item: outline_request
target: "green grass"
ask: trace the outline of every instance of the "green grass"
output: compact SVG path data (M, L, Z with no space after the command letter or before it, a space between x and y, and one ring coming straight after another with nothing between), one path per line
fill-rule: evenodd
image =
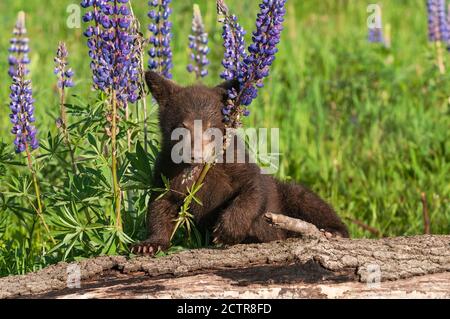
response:
M355 218L379 230L387 236L423 234L421 193L425 192L431 219L431 231L437 234L450 233L450 218L449 197L450 193L449 132L450 125L449 108L449 74L440 75L435 65L435 50L427 41L427 21L425 4L422 0L399 1L382 0L384 24L390 23L392 30L392 48L388 50L378 45L367 43L366 13L367 1L337 1L289 0L286 26L277 58L266 86L251 107L252 114L245 125L257 127L280 127L281 167L277 177L302 182L316 191L333 205L341 216ZM89 95L91 83L87 51L81 29L68 29L66 7L74 1L26 0L7 0L1 2L0 61L0 140L10 143L12 139L9 129L7 58L8 43L17 12L22 9L28 13L27 25L31 41L31 69L36 102L37 126L44 133L51 128L58 113L57 94L53 72L53 58L58 41L63 40L68 44L71 65L76 73L76 88L71 92L85 97ZM207 85L218 84L222 57L221 27L216 21L214 0L176 1L174 6L174 79L181 84L191 84L193 79L185 70L188 60L187 44L193 3L200 3L209 32L212 63ZM227 0L229 6L239 17L247 32L252 32L257 8L256 1ZM134 8L143 26L147 25L146 12L146 0L133 0ZM353 237L369 237L373 235L348 222Z

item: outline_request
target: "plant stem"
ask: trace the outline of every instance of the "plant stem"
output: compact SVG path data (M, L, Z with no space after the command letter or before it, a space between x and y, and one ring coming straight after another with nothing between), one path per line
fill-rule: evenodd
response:
M143 93L142 101L144 113L144 149L146 153L148 150L148 117L147 110L146 95L147 94Z
M27 159L28 166L32 176L35 192L36 197L38 206L36 210L37 213L39 218L40 218L42 223L53 243L56 244L55 240L54 239L51 235L48 225L47 225L43 216L43 206L41 200L41 195L39 186L36 173L33 167L33 165L31 157L31 153L27 141L25 144Z
M441 74L445 74L445 68L443 52L442 47L442 42L440 41L436 41L436 45L437 63L438 67Z
M132 192L129 190L126 191L126 196L128 208L127 207L128 211L131 211L133 206L132 196ZM130 154L132 150L131 139L131 133L130 129L127 130L128 151ZM128 121L130 116L129 107L130 107L129 104L126 108L125 112L126 120Z
M130 129L127 129L127 141L128 151L131 152L131 133ZM127 106L125 110L125 118L128 123L130 115L129 112L129 106Z
M139 45L141 48L140 53L141 51L140 58L140 73L141 77L140 86L141 99L144 115L144 149L147 153L148 135L148 127L147 104L147 100L146 102L147 93L144 86L145 78L144 52L144 45L145 41L143 39L141 34L139 40ZM130 7L131 13L136 30L140 30L140 25L138 20L136 19L133 8L131 0L130 1ZM139 124L139 113L140 112L136 111L137 120ZM137 108L137 103L136 106Z
M63 86L61 89L60 87L60 115L62 122L62 128L64 137L64 141L69 150L71 160L72 168L74 174L77 174L77 167L75 163L74 152L70 143L69 132L68 134L67 123L67 115L65 107L65 90ZM64 80L62 77L61 82L62 84ZM63 75L60 76L63 77Z
M121 196L120 185L118 180L117 171L117 143L116 139L117 131L117 104L116 93L113 89L112 94L112 123L111 134L112 162L112 166L113 192L115 209L116 221L116 226L117 230L122 231L121 208Z

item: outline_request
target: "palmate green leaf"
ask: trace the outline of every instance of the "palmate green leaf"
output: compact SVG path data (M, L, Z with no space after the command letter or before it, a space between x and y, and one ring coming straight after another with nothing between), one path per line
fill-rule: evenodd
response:
M0 215L0 238L3 238L3 236L6 230L7 225L6 224L7 219L7 215L2 215L4 214ZM2 211L3 210L0 210L0 214Z
M36 197L34 193L29 191L32 187L32 183L31 179L27 174L22 176L11 176L6 188L9 190L3 192L4 196L9 197L14 197L18 199L26 200L31 201L35 200Z
M103 170L96 169L88 167L85 167L83 172L88 176L90 177L94 177L96 178L91 180L95 180L98 184L98 187L104 189L109 189L112 187L110 179L106 178Z
M87 154L91 154L91 159L95 159L99 160L106 166L108 163L108 159L106 159L104 154L103 151L103 146L101 142L97 139L96 139L92 133L88 133L87 136L88 141L93 151L94 152L91 152L87 151Z
M0 166L4 166L2 165L9 166L26 166L25 162L21 161L17 161L13 150L12 147L7 144L1 141L0 146Z
M127 164L129 164L128 169L128 173L124 177L124 181L128 188L136 187L136 189L147 189L151 188L152 184L153 175L152 168L152 164L154 161L145 151L139 142L138 142L136 146L136 153L132 153L128 152L126 154Z
M130 237L123 232L118 230L115 228L111 228L106 232L104 234L105 239L103 247L100 252L101 255L108 254L106 255L117 254L121 246L127 246L132 243L134 242Z
M86 207L90 207L90 205L97 207L103 200L109 196L110 184L109 180L104 176L101 170L87 167L81 167L78 175L74 176L69 176L64 188L57 190L55 193L47 195L53 200L53 206L63 206L73 201L82 204Z
M63 142L63 138L58 134L54 137L52 135L50 131L49 131L47 136L47 140L42 140L40 143L40 147L46 152L41 152L41 154L37 157L40 159L47 159L51 160L53 157L57 157L59 159L63 159L61 155L68 152L69 151L65 148L61 148L60 145L61 146Z
M5 196L1 191L0 194L0 213L6 211L7 205L7 201Z
M159 148L154 144L155 140L151 139L150 139L147 144L149 148L148 156L149 156L152 162L155 162L158 154L159 154Z
M106 97L104 96L97 101L93 104L75 105L67 104L67 109L69 114L73 115L74 117L82 119L68 126L69 131L76 131L82 134L89 131L95 131L99 129L104 126L103 124L105 121L104 115L105 105L105 101Z

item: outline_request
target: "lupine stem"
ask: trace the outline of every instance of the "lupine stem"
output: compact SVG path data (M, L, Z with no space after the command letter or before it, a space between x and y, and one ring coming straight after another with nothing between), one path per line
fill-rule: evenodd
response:
M441 74L445 74L445 68L443 52L442 43L441 41L436 41L435 44L436 53L437 57L437 63L439 70Z
M51 235L49 228L43 216L43 206L41 200L41 195L37 177L35 170L34 170L32 161L31 154L28 144L29 143L25 143L25 150L27 157L27 162L30 172L32 176L34 188L38 206L36 210L37 213L43 225L49 236L54 244L56 244L55 240L54 239Z
M139 81L139 88L141 96L141 100L143 109L144 117L143 122L144 120L144 149L147 153L148 135L148 124L147 107L147 103L146 99L147 97L147 93L144 87L143 80L145 71L144 58L144 51L141 46L140 55L140 64L139 62L141 81ZM133 18L133 21L136 25L136 30L140 30L140 25L138 19L136 19L133 8L131 0L130 0L129 5L130 3L130 11ZM139 113L137 110L136 113L139 123ZM139 43L142 47L143 41Z
M67 127L67 115L65 107L65 92L64 88L60 88L60 114L62 122L62 129L64 137L64 141L69 150L71 160L72 168L74 174L77 174L77 167L75 163L74 152L70 143L70 139ZM62 81L64 80L63 78Z
M140 87L141 99L144 115L144 120L143 118L144 126L144 149L146 153L148 149L148 124L147 103L147 93L144 86L144 81L140 81ZM142 79L145 72L144 57L144 50L141 50L140 63L140 72Z
M144 149L147 153L148 149L148 118L146 100L144 96L142 100L144 112Z
M122 231L121 208L121 195L120 184L118 180L117 171L117 142L116 138L117 132L117 102L116 93L113 89L112 94L112 123L111 132L112 164L112 169L113 189L114 203L116 219L116 226L117 230Z

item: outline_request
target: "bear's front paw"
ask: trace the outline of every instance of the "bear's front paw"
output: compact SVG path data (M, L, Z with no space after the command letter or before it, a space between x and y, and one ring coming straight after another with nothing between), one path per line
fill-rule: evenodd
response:
M221 218L214 228L212 236L214 244L218 244L231 245L238 244L245 239L245 235L239 227L239 226L231 223L225 218Z
M133 245L130 247L131 253L138 255L153 256L159 251L162 251L166 249L166 245L161 245L163 244L155 243L154 241L146 240L148 241L143 241Z

